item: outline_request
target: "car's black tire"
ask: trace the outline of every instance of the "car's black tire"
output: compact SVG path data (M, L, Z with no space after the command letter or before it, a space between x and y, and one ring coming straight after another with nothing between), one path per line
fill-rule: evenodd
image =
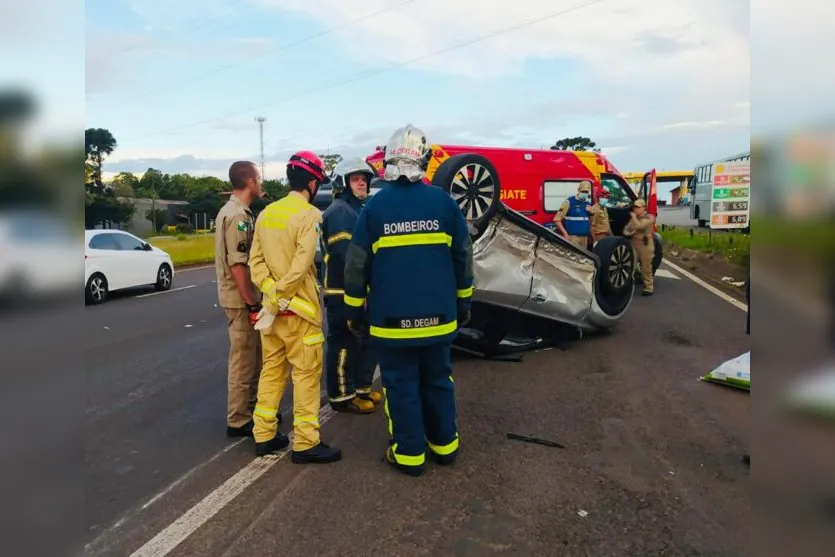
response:
M619 236L609 236L601 239L595 244L593 250L600 260L600 266L598 270L599 285L604 294L619 294L632 290L631 278L634 274L636 263L635 256L629 240Z
M154 286L157 291L165 291L170 289L172 285L173 279L172 269L167 263L163 263L159 268L157 274L157 280Z
M499 208L501 187L499 175L492 163L486 157L476 154L460 154L449 158L439 166L432 179L432 185L440 187L455 200L467 220L480 234Z
M85 286L85 302L94 305L104 303L107 299L109 293L107 279L102 273L94 273L88 280Z
M598 305L605 313L611 316L618 315L623 312L631 300L634 291L636 259L629 240L619 236L604 237L594 245L593 251L600 258L600 265L596 274L595 294Z

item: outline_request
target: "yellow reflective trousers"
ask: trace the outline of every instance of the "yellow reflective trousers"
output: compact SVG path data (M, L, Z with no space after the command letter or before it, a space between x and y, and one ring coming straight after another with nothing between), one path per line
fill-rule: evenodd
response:
M288 379L292 374L293 388L294 433L293 450L302 452L319 444L319 418L324 336L321 328L295 315L278 315L269 331L261 331L263 365L259 379L257 404L254 413L254 436L257 443L269 441L277 434L277 415L280 402L284 394Z

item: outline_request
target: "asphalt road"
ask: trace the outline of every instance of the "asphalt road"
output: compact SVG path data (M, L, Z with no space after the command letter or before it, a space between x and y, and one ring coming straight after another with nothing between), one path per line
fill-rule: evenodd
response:
M172 292L139 298L131 294L85 310L88 397L86 416L86 490L88 554L136 555L271 555L294 554L319 555L481 555L505 552L526 555L744 555L749 543L748 471L740 459L749 449L748 420L750 394L697 381L706 371L749 349L744 312L663 265L653 298L636 297L625 321L610 333L586 338L566 348L527 354L521 363L493 362L461 356L455 362L462 455L453 468L431 467L421 479L403 477L380 463L386 440L385 416L323 415L323 439L344 449L342 463L306 468L283 460L254 459L252 440L230 442L224 437L227 340L224 317L217 307L212 269L179 273ZM507 439L507 432L535 436L565 444L564 450Z

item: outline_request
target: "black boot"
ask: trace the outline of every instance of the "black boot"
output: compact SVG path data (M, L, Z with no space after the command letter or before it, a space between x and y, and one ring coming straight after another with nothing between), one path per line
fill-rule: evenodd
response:
M424 471L424 465L412 466L407 466L396 462L391 448L388 448L383 459L395 469L400 472L414 477L418 477L422 475Z
M446 466L454 464L456 460L458 455L458 451L445 455L441 455L433 452L429 449L428 454L433 461L439 465Z
M261 457L281 450L285 448L289 445L289 439L287 436L277 433L275 437L268 441L260 443L256 443L256 456Z
M242 426L236 427L227 426L226 433L227 437L233 438L238 437L253 437L253 429L254 423L251 421Z
M292 462L297 464L320 463L331 463L341 460L341 451L337 448L333 448L321 442L319 444L309 449L302 451L292 451Z

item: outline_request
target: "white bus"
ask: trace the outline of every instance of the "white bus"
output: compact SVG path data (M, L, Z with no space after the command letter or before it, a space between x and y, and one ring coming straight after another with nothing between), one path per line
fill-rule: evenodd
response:
M699 227L704 227L710 222L711 216L711 200L713 180L713 168L716 163L750 160L750 151L749 151L702 164L694 168L694 174L691 185L691 193L690 216L692 220L697 220Z

